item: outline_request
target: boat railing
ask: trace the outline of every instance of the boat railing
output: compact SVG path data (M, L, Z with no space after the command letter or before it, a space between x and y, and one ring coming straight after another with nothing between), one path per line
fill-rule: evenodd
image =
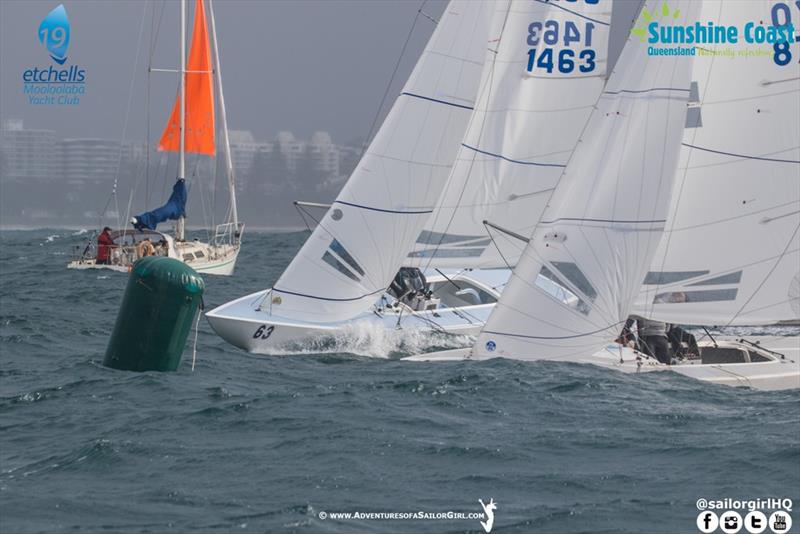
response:
M88 243L76 245L72 248L71 260L75 262L80 262L95 258L97 251L97 247L95 243L90 240Z
M244 223L238 222L240 223L225 223L216 226L213 242L214 246L238 246L240 242L242 233L243 231Z
M138 255L135 244L127 245L113 245L110 252L109 259L111 265L122 265L124 266L131 265L138 259ZM87 244L75 245L72 249L71 261L81 263L93 260L97 257L97 244L93 242Z

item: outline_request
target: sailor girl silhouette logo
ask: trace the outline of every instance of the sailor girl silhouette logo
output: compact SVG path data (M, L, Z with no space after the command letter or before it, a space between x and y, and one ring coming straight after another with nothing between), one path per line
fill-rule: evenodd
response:
M487 534L490 533L493 527L494 517L494 511L498 508L492 497L487 505L479 498L479 502L483 508L485 514L487 518L486 521L480 521L481 524L484 530Z
M67 50L69 45L70 35L70 26L66 10L62 3L49 13L42 21L39 26L38 31L39 40L46 48L53 60L60 65L64 64L67 58Z

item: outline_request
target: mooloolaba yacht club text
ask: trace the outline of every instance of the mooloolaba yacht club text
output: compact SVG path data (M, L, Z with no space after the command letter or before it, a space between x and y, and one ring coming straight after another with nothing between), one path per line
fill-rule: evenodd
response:
M22 74L23 91L30 105L76 105L80 103L81 96L85 95L86 79L86 70L74 65L68 68L58 69L51 66L47 68L33 68L25 70Z

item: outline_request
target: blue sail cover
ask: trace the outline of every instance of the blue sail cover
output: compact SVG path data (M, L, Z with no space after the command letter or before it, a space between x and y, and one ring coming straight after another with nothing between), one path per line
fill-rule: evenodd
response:
M185 207L187 199L187 193L184 179L180 179L176 181L169 199L166 204L154 210L142 214L135 217L134 227L139 230L146 228L155 231L158 224L167 220L176 220L185 215Z

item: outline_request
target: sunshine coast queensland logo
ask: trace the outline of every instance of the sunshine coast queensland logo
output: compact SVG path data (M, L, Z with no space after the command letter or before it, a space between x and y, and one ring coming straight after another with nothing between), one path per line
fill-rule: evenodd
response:
M61 4L55 8L43 19L38 28L38 40L45 48L53 63L45 66L40 65L25 69L22 73L23 91L30 105L79 105L81 97L85 94L86 70L77 65L66 65L68 59L67 52L69 46L71 34L70 24L65 7Z
M800 38L796 33L792 15L800 20L800 0L797 0L792 8L787 2L778 2L771 5L771 16L769 20L749 21L739 25L716 24L711 21L698 21L693 24L681 24L677 22L681 15L680 10L672 10L666 2L653 13L644 7L637 24L631 31L632 35L639 37L640 41L649 43L648 55L654 56L697 55L751 56L756 55L762 56L771 55L777 65L784 66L792 62L792 50L790 46L798 42ZM719 49L719 45L741 45L750 45L735 51L729 46Z

